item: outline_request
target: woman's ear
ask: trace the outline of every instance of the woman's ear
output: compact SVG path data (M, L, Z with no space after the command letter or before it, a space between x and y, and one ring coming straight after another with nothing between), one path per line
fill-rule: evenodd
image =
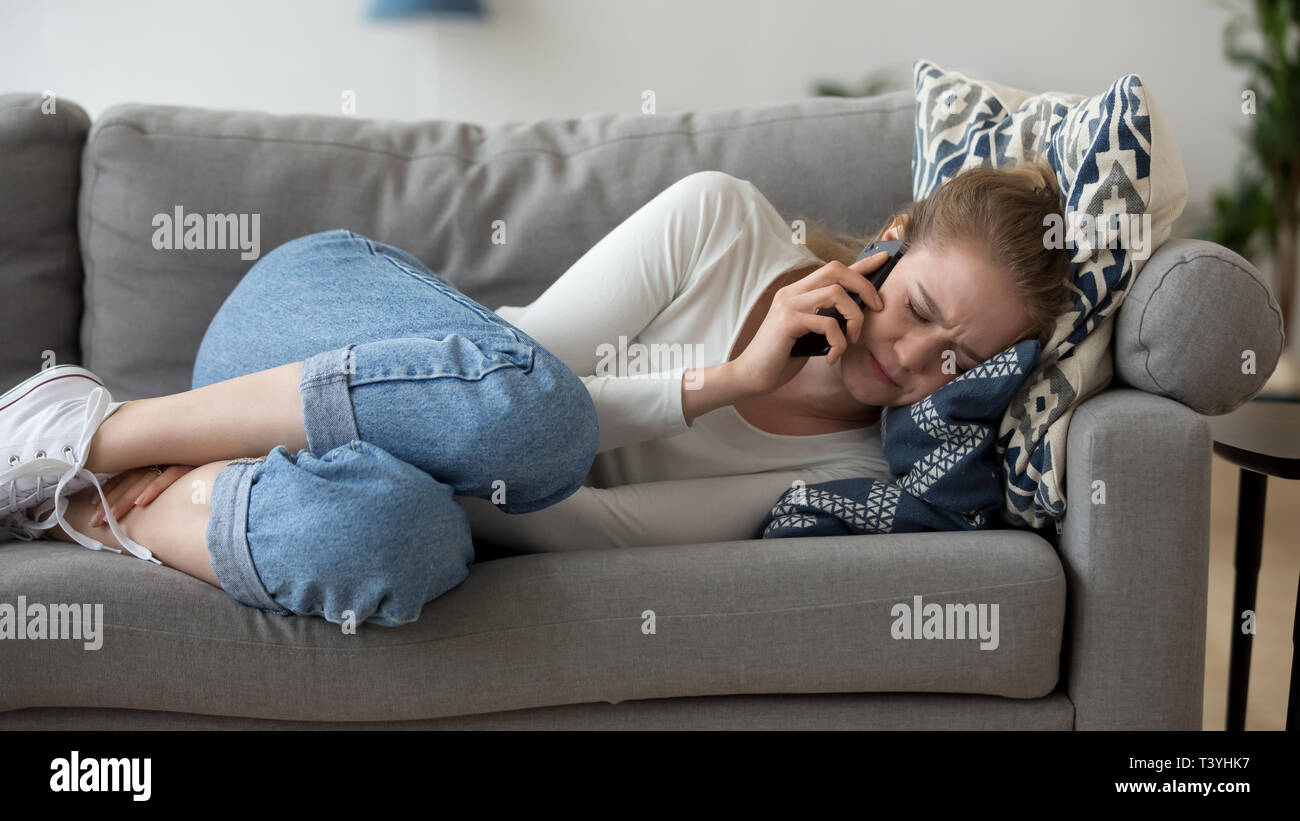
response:
M898 240L901 228L906 227L910 222L910 217L906 213L895 217L891 225L881 237L885 240Z

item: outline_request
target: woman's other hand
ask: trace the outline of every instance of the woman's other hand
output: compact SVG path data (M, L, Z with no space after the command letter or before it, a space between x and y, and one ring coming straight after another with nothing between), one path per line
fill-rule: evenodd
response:
M737 378L755 395L770 393L793 378L806 363L807 357L791 356L790 351L798 339L810 332L823 333L832 347L826 361L832 365L844 354L850 342L859 339L865 319L864 314L850 296L851 291L859 294L865 305L876 311L884 309L881 297L866 276L886 262L890 256L884 251L847 265L834 260L802 278L777 290L763 322L748 345L733 363ZM818 309L833 307L846 319L847 340L834 317L816 314Z
M157 466L163 469L161 473L156 472L150 467L133 468L119 473L103 484L103 490L114 516L119 522L137 506L145 506L154 500L168 487L187 473L195 469L192 465ZM96 511L89 523L93 526L105 524L105 518L100 499L97 494L93 501Z

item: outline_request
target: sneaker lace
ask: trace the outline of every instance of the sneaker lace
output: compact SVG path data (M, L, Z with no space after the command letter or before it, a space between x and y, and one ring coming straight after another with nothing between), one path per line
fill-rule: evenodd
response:
M105 417L112 398L103 388L97 387L88 396L82 431L68 461L50 457L39 458L23 463L0 475L0 480L8 483L11 507L17 504L17 479L27 476L36 476L38 497L44 481L55 475L59 476L54 495L37 509L37 519L29 519L22 509L5 518L2 523L10 535L22 540L38 539L36 532L60 526L67 535L85 548L122 553L119 549L105 544L73 528L64 517L69 501L64 495L65 486L74 478L85 477L97 489L108 528L124 548L137 558L161 564L148 549L126 536L122 531L97 477L84 466L89 445ZM52 511L53 515L43 519L39 517Z

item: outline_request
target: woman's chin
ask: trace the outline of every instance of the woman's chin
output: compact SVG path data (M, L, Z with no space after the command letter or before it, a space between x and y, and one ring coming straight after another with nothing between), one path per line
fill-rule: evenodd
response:
M857 401L865 405L881 407L895 403L898 390L892 386L882 384L868 369L868 363L858 363L853 367L841 370L841 380L846 391Z

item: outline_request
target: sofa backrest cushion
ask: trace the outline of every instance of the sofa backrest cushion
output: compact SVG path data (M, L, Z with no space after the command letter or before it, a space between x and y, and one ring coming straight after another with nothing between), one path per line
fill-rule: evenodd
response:
M838 228L864 233L910 198L913 104L909 90L865 98L820 97L750 105L700 113L608 114L486 126L452 121L396 122L343 117L287 116L150 105L110 107L93 126L84 156L80 224L88 303L80 335L87 366L104 378L118 400L189 389L193 360L207 325L234 286L255 262L228 240L226 249L155 249L155 233L187 215L241 215L260 228L259 255L301 235L344 227L408 251L486 307L528 304L606 233L668 185L697 170L716 169L753 182L783 214L805 213ZM311 317L284 317L284 322L309 322Z
M46 366L79 362L78 334L82 305L82 270L76 224L81 154L91 123L85 111L70 101L31 93L0 95L0 393Z
M106 380L118 400L188 389L193 359L208 322L254 260L237 250L160 250L152 247L158 214L259 215L259 255L297 236L343 226L406 249L486 306L527 304L608 231L665 187L691 172L712 167L752 181L786 215L805 213L841 228L866 232L911 197L914 103L910 89L867 98L810 98L697 113L597 115L488 126L444 121L404 123L341 117L286 116L132 104L111 108L90 128L83 110L61 99L54 115L41 115L37 94L0 96L0 209L0 287L23 298L0 301L0 374L9 385L35 372L44 352L91 367ZM1155 253L1118 312L1113 347L1117 380L1211 414L1228 412L1258 392L1282 349L1280 311L1253 265L1224 248L1202 241L1174 238ZM80 263L72 245L70 197L77 196L76 157L82 157L79 214ZM1255 354L1256 374L1242 372L1245 351Z

